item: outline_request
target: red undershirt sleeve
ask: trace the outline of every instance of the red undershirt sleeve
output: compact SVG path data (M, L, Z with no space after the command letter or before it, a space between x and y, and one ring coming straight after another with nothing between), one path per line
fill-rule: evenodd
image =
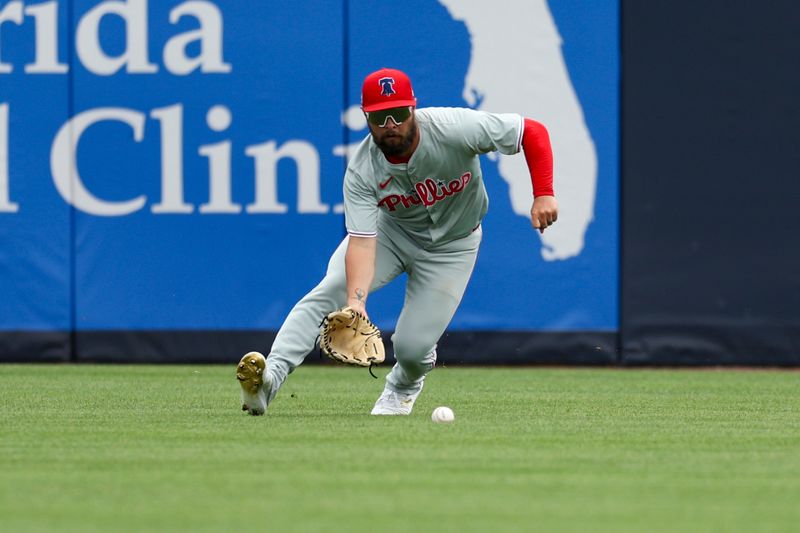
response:
M525 118L523 135L521 144L531 177L534 197L543 196L554 196L553 181L553 156L548 132L544 125L531 119Z

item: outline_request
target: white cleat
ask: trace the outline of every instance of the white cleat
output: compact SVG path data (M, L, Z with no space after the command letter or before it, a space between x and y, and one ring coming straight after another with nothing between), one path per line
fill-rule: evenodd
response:
M383 392L376 402L371 412L371 415L410 415L414 404L422 389L414 393L410 394L398 393L385 388Z
M247 411L255 417L265 413L272 384L266 371L266 359L260 352L248 352L239 362L236 375L241 387L242 410Z

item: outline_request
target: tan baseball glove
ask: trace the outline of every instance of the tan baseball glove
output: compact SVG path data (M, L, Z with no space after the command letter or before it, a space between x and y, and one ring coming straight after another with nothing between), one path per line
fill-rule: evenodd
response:
M384 361L385 357L385 351L380 332L376 326L366 317L348 306L328 314L323 320L320 327L319 345L322 352L330 358L343 363L367 367L371 367Z

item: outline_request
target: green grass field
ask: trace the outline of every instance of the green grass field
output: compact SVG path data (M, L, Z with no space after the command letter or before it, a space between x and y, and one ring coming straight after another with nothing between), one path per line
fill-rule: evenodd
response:
M327 366L302 367L292 375L265 417L251 417L240 411L233 366L166 366L0 365L0 530L5 531L342 531L411 532L444 531L637 531L800 531L800 373L791 371L437 368L410 417L372 417L367 414L383 385L364 370ZM433 424L429 414L437 405L451 405L457 416L454 424Z

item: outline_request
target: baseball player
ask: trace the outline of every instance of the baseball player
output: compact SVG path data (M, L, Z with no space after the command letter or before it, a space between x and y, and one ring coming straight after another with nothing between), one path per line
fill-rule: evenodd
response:
M489 207L478 155L494 151L510 155L523 151L530 171L533 188L531 223L541 233L558 219L558 206L552 186L552 153L548 133L542 124L515 114L495 114L460 108L416 108L416 100L409 77L397 69L381 69L366 76L362 88L362 106L370 131L349 161L343 184L347 235L332 256L324 279L294 306L280 329L267 358L254 351L244 356L237 368L244 409L253 415L262 415L289 374L313 351L321 318L346 304L366 317L368 296L404 272L408 274L405 299L392 340L397 363L386 377L385 387L370 413L374 415L409 415L422 389L425 377L435 366L437 343L456 311L474 267L482 235L481 222Z

